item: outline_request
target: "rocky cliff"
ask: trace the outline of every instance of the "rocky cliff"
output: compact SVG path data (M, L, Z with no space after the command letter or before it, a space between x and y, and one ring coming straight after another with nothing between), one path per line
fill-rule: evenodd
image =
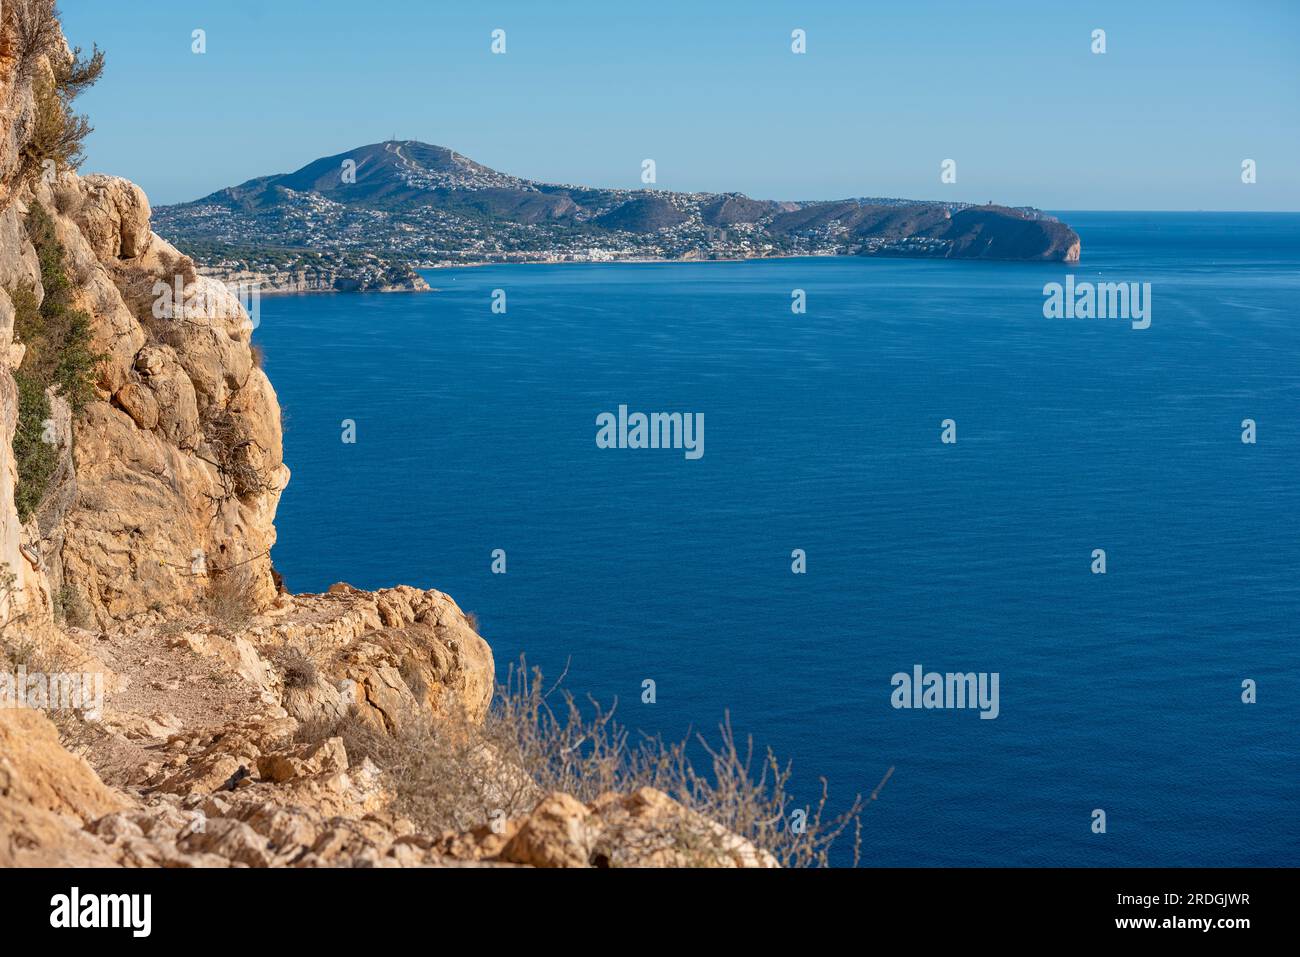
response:
M92 318L94 348L101 356L97 394L76 422L72 455L77 489L61 515L61 549L49 558L62 579L58 584L75 592L99 623L150 609L173 610L193 606L216 577L236 576L259 608L275 597L270 558L276 506L290 475L282 460L280 413L273 389L253 358L249 316L222 283L196 273L193 264L149 230L149 204L139 188L121 179L64 172L34 189L32 201L52 212L71 275L78 277L77 301Z
M200 273L232 286L254 288L261 294L331 293L342 292L416 292L431 291L428 284L416 271L406 267L377 260L373 268L334 268L302 265L295 263L281 267L249 268L242 263L223 262L219 260L199 267Z
M287 595L270 561L276 507L291 475L282 458L280 411L273 388L254 357L249 314L235 297L152 231L150 203L138 186L114 176L78 175L57 147L77 125L66 107L78 81L94 72L64 40L49 0L6 2L0 36L0 865L252 866L510 864L585 866L594 863L699 863L702 834L709 864L770 865L774 859L651 787L578 798L541 788L513 758L506 739L483 736L496 677L491 650L453 600L440 592L401 587L370 593L339 584L323 595ZM474 803L438 789L476 787Z

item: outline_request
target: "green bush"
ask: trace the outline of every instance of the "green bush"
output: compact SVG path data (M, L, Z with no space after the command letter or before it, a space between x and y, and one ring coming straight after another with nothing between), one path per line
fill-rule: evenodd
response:
M95 367L104 356L93 351L90 315L74 306L72 285L67 275L64 250L58 240L52 218L39 204L33 204L27 222L28 234L38 254L44 298L37 310L33 308L35 300L31 290L17 291L24 307L15 318L15 333L28 348L21 369L46 384L56 386L75 412L79 412L94 395Z
M73 305L73 288L66 271L64 251L49 215L39 204L32 204L27 223L28 234L38 255L44 298L39 303L34 288L21 287L8 291L15 308L14 335L27 349L15 377L19 392L19 415L13 443L18 472L15 502L21 520L26 521L43 500L58 460L57 448L44 440L45 422L52 416L47 391L52 385L69 403L75 415L94 395L95 367L103 356L93 351L90 316Z
M15 504L20 521L27 522L43 499L50 480L58 464L58 451L54 445L43 441L44 422L50 417L50 405L43 383L20 370L15 375L19 396L19 414L13 442L18 475L15 491Z

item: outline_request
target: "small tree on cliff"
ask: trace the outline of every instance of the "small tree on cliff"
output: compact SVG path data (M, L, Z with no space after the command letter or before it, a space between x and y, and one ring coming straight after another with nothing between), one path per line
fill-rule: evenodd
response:
M69 53L64 45L53 0L14 0L5 6L5 18L0 30L9 54L17 59L17 78L32 84L35 112L32 132L22 149L17 181L23 182L46 169L77 169L84 160L83 145L86 136L93 130L87 118L71 109L73 100L97 81L103 72L104 54L96 47L86 56L79 46ZM41 62L48 62L50 68L43 71Z

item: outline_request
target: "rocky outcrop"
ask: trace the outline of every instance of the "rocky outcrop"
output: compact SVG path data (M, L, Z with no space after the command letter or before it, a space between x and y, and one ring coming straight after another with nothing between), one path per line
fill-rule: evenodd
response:
M83 832L85 827L101 816L124 807L127 802L104 785L84 760L72 756L63 748L54 726L40 712L32 710L0 710L0 867L73 865L94 866L110 862L110 856Z
M275 537L273 515L290 473L282 461L280 412L272 386L252 358L250 318L238 299L222 285L197 273L192 263L149 230L149 203L137 186L119 178L63 173L52 183L40 183L31 199L53 214L71 274L78 278L77 303L91 315L95 348L105 356L99 368L99 394L77 421L73 454L78 494L62 516L60 561L64 583L82 597L100 622L158 607L180 609L202 602L218 576L234 575L253 608L265 607L275 596L269 553Z
M76 222L90 247L101 260L122 260L133 259L143 254L151 244L150 206L146 196L138 186L120 178L96 174L84 178L68 187L80 193L62 201L74 204Z
M969 207L956 212L945 225L932 231L930 235L946 241L945 257L1005 260L1079 262L1081 242L1074 230L1048 215L1029 216L1019 210L990 205L981 207Z
M102 720L72 729L71 740L116 767L116 788L106 787L83 760L68 753L47 718L34 711L0 712L0 835L0 865L172 866L176 867L461 866L599 867L622 866L775 867L772 857L650 787L585 803L564 792L537 795L530 811L466 831L424 832L397 811L390 780L367 757L353 758L339 736L302 737L304 731L350 712L379 728L412 713L478 723L489 702L493 678L491 652L451 598L438 592L402 587L371 593L339 584L323 595L283 596L233 635L202 615L177 621L158 611L100 630L71 629L62 655L106 673L110 689ZM313 674L289 676L276 662L286 648L299 649L314 665Z
M257 288L260 294L359 292L430 292L429 284L414 270L402 264L383 262L372 268L309 268L301 266L260 269L234 268L212 265L200 267L200 272L228 285L243 285Z

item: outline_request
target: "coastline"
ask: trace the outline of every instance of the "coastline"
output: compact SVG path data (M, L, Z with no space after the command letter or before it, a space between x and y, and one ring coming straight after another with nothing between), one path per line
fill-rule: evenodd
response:
M499 266L526 266L615 265L619 264L650 265L732 263L808 259L913 260L996 264L1022 263L1071 269L1081 266L1079 261L1007 259L983 257L952 257L854 254L837 252L706 258L684 257L634 257L603 259L521 259L497 261L484 260L462 263L443 263L431 265L415 265L410 267L417 273ZM290 288L268 284L259 288L262 295L323 295L365 293L424 293L441 291L435 287L406 285L375 288L324 288L314 289ZM216 271L204 270L204 274L225 281L231 281Z
M991 264L1022 263L1076 269L1082 264L1078 261L1061 261L958 257L867 255L844 253L806 253L786 255L736 257L723 257L704 259L688 257L635 257L612 259L539 259L475 262L413 266L415 273L430 273L449 270L502 266L642 265L713 264L806 259L827 259L940 261ZM421 286L408 285L373 288L299 288L267 283L258 287L260 296L277 296L347 295L361 293L397 294L412 293L435 293L443 290L425 283ZM236 278L224 276L218 271L201 269L202 273L223 282L239 282Z
M1057 267L1076 268L1082 264L1078 261L1007 259L983 257L956 257L877 255L866 255L836 252L832 253L809 253L738 257L723 257L704 259L684 257L669 258L640 257L594 260L551 260L547 259L529 260L490 261L412 267L418 272L428 272L452 269L465 269L491 266L544 265L566 266L571 265L660 264L688 264L737 263L767 261L809 259L898 260L998 264L1015 263Z
M427 285L423 287L389 287L366 289L304 289L277 287L271 287L259 288L259 295L288 296L333 295L344 295L362 292L369 293L423 293L440 291Z

